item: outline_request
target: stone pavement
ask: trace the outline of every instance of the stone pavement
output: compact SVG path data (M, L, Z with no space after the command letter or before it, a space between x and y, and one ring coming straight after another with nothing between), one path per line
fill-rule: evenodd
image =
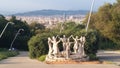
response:
M7 59L0 61L0 68L74 68L72 67L79 68L120 68L119 66L112 64L47 64L37 61L38 60L29 59L28 54L28 52L20 52L20 55L19 55L15 57L11 57Z

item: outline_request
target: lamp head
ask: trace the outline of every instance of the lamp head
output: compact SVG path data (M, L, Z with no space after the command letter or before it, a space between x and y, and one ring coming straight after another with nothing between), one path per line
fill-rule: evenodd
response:
M24 29L19 29L22 31L24 31Z
M12 22L7 22L9 23L13 25L15 24Z

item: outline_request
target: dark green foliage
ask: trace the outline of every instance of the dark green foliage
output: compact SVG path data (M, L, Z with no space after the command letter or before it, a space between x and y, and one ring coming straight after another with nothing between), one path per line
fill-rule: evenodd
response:
M45 26L39 23L35 22L34 22L29 25L32 33L33 33L33 35L40 33L42 33L42 30L46 29L45 28Z
M86 54L94 54L94 56L97 52L98 48L98 35L96 31L90 30L89 31L86 36L86 41L85 48Z
M95 56L97 55L94 54L88 54L88 55L90 59L90 61L98 60L99 58Z
M4 16L1 15L0 18L0 33L1 33L3 29L8 22L9 21L14 23L14 25L10 24L8 26L5 31L3 35L0 39L0 44L1 44L0 48L9 48L12 41L16 34L19 29L24 29L24 31L20 31L20 33L17 37L13 44L13 47L20 50L28 50L27 41L30 39L31 35L30 29L28 24L26 22L19 20L17 20L15 16L11 16L13 17L9 20L6 20Z
M95 29L100 33L99 36L100 49L120 49L120 8L119 10L120 6L120 0L117 0L117 2L113 4L111 4L107 3L99 8L98 12L92 14L91 20L90 22L90 26L89 24L90 28L91 28Z
M43 33L45 34L39 34L35 36L34 36L30 39L28 43L29 47L29 54L31 58L36 58L42 56L40 55L44 55L47 54L48 50L47 38L51 35L47 34Z
M8 22L3 15L0 15L0 34L7 23Z

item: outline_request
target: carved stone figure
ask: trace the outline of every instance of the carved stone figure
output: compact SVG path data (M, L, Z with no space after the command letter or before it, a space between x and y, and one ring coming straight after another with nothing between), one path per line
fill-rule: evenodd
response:
M69 59L70 55L71 50L70 52L70 46L72 42L70 42L70 38L68 38L66 44L66 51L65 49L66 55L66 59Z
M88 56L87 58L83 56L86 56L84 49L84 47L86 40L85 36L81 36L79 39L78 36L74 37L73 36L72 34L70 37L66 38L66 37L64 34L62 38L60 38L57 34L56 38L54 35L52 38L48 37L48 44L49 48L48 57L47 55L46 60L51 61L53 60L51 59L56 60L65 61L65 59L69 60L70 59L76 60L80 59L80 61L84 60L83 61L88 59ZM62 41L63 47L63 51L60 52L58 46L58 45L60 41ZM70 47L72 43L74 43L73 49L74 51L74 53L72 53ZM70 41L71 36L73 38L74 42L71 42L73 40Z
M79 45L78 54L79 52L81 59L84 55L85 57L84 47L85 41L85 37L81 36L79 40L80 40Z
M53 36L51 41L53 44L53 54L56 59L59 54L59 51L58 44L60 41L61 40L57 41L58 40L54 37L56 36Z
M65 35L62 36L64 37L59 39L62 41L63 49L64 52L66 48L66 45L67 39Z
M52 58L53 46L51 41L52 41L50 37L48 37L48 44L49 48L48 57L51 58Z
M82 46L82 35L79 40L79 41L78 45L79 43L78 52L80 56L81 59L82 57L82 49L83 51Z
M74 40L74 45L73 50L74 48L74 53L78 53L78 44L79 40L77 35L74 39L73 34L72 37Z
M82 56L85 56L86 55L84 49L84 47L86 40L85 36L82 36L81 42L83 43L81 43L82 47Z

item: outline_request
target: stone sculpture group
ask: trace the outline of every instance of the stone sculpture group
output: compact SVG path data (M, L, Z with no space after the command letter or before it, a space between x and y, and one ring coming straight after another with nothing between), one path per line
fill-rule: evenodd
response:
M70 37L66 38L66 37L64 34L62 38L57 35L56 38L54 35L52 38L48 37L48 42L49 50L47 58L52 59L63 58L68 59L72 59L77 56L79 58L84 58L82 57L86 56L84 49L84 45L86 40L84 36L81 36L80 39L77 35L75 38L72 34ZM63 51L60 52L58 45L61 41L62 43ZM74 44L72 50L73 48L73 53L71 50L71 44ZM74 42L71 42L71 40L74 40ZM77 55L75 56L71 57L73 56L71 55Z

